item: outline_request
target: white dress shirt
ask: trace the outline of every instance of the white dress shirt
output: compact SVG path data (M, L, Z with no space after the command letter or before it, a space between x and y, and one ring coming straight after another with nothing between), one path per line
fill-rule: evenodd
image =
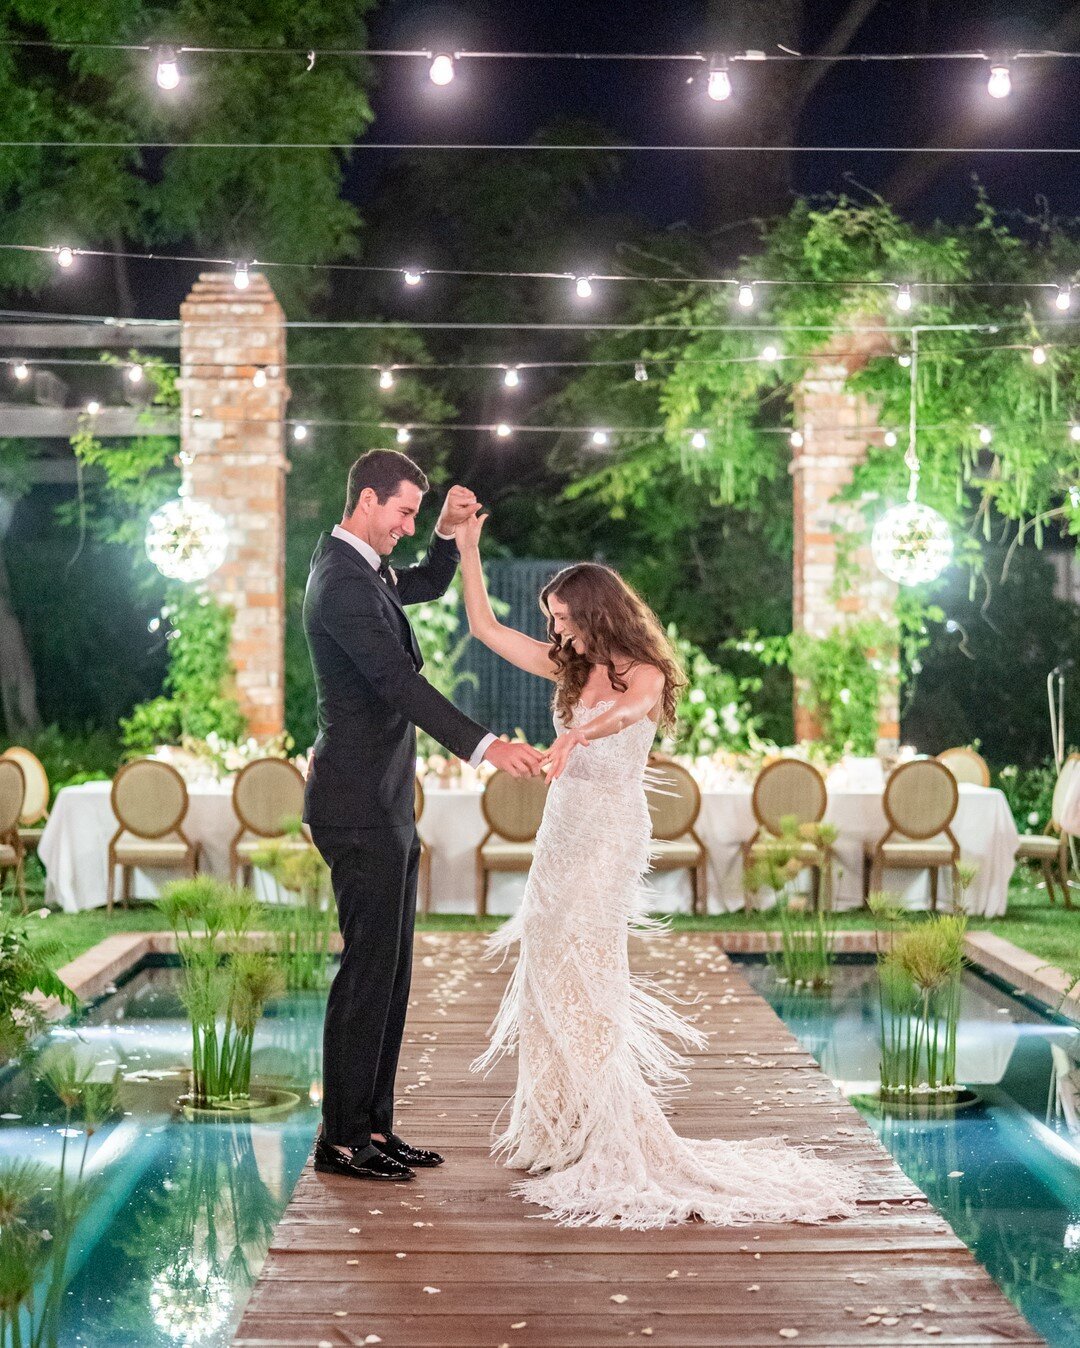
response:
M336 524L331 531L331 536L345 542L354 548L377 573L383 560L371 545L351 532ZM496 739L495 734L489 733L479 743L469 761L471 767L477 768L482 761L488 748ZM437 530L435 532L438 537L448 541L454 539L454 534L446 535Z

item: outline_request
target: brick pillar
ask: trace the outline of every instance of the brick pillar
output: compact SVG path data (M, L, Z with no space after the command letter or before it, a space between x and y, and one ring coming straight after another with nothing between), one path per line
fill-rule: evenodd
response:
M874 566L867 540L850 552L842 547L844 536L865 534L864 518L854 505L838 504L834 498L850 483L856 466L864 460L869 445L882 443L875 406L846 388L847 378L871 356L889 348L886 334L837 332L829 344L829 353L812 365L793 392L795 426L803 434L803 444L793 451L791 466L794 504L793 629L821 637L846 623L872 617L893 624L897 587ZM896 648L869 653L884 662L887 670L878 717L878 752L894 751L899 741L899 719ZM819 738L821 729L796 696L795 725L797 741ZM838 564L845 562L842 581L838 575Z
M259 737L277 734L284 728L284 579L285 477L284 414L289 392L285 382L286 341L283 312L264 276L252 273L247 291L237 291L229 274L203 273L181 308L182 447L195 456L192 468L193 495L213 506L228 522L229 548L225 563L207 581L209 592L234 610L231 655L236 672L236 694L252 735ZM256 387L252 378L260 368L267 374L265 385Z

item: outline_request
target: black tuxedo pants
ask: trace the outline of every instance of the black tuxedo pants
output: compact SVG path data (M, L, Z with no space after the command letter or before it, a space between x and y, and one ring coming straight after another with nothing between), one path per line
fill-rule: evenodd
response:
M344 946L341 961L328 993L323 1040L323 1133L329 1143L341 1146L366 1146L372 1132L385 1134L392 1130L395 1077L409 996L420 845L414 824L373 829L357 829L311 826L313 841L329 866Z

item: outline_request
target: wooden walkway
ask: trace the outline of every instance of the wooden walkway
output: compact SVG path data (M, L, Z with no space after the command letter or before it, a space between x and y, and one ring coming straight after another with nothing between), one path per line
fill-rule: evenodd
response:
M672 1123L687 1136L736 1138L782 1134L860 1170L866 1182L859 1217L818 1226L710 1227L697 1223L659 1232L559 1228L507 1193L512 1175L489 1160L487 1145L492 1120L512 1090L514 1063L506 1062L485 1080L468 1073L496 1007L507 973L485 965L478 936L423 933L417 935L414 992L403 1055L397 1128L405 1138L443 1150L448 1164L402 1187L329 1179L305 1169L273 1242L235 1340L243 1348L356 1345L563 1348L646 1342L658 1345L813 1345L1036 1344L1042 1342L879 1144L869 1129L707 934L680 933L637 946L636 961L681 996L700 996L696 1019L711 1034L708 1050L693 1057L690 1091L675 1106Z

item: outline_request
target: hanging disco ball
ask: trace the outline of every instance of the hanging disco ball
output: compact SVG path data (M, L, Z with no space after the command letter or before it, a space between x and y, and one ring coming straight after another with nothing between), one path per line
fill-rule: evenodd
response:
M209 506L189 496L182 496L164 504L149 517L145 539L146 552L151 562L166 578L189 582L202 581L220 567L225 558L228 546L226 524L220 515Z
M871 551L875 564L890 579L901 585L916 585L936 579L951 561L953 543L947 522L938 512L925 505L913 501L888 509L874 527L871 540Z

